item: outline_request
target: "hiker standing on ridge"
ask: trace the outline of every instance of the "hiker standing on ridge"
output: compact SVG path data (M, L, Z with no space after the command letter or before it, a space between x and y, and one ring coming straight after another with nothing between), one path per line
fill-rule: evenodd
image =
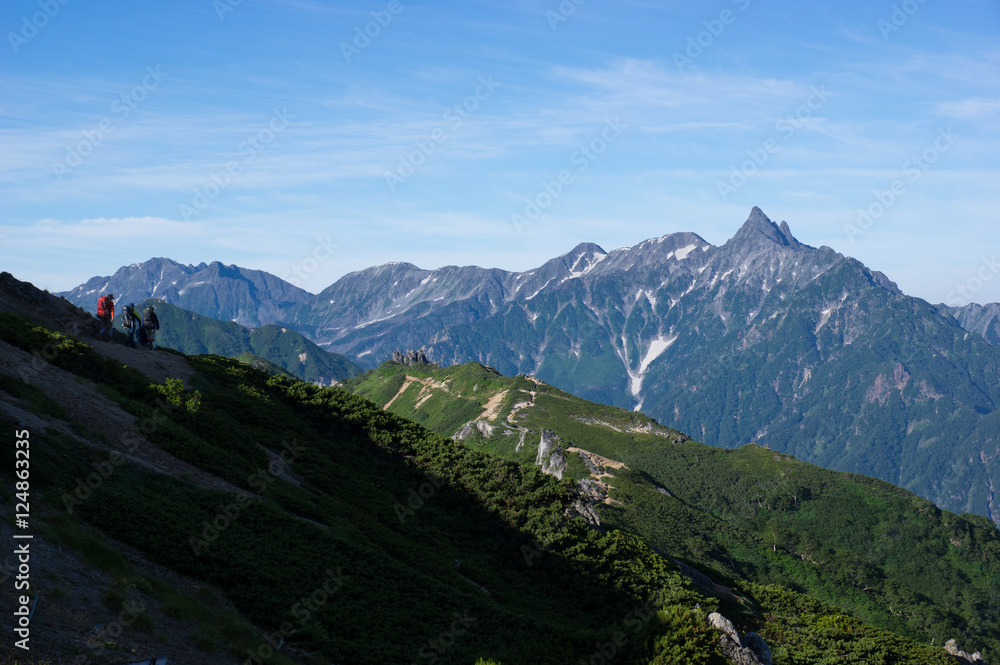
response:
M97 308L97 315L102 323L102 327L99 333L99 337L103 338L106 330L108 334L109 342L113 340L114 298L113 294L109 293L99 298Z
M139 315L135 312L134 303L130 303L123 309L122 320L122 325L128 333L127 345L132 348L136 348L135 333L140 321Z
M155 339L156 331L160 328L158 318L154 311L154 307L150 305L145 308L142 319L142 325L145 333L147 348L152 349Z

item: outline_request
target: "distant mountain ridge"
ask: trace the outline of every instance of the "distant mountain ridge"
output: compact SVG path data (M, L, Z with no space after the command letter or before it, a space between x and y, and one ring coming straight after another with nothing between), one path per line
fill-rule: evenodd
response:
M232 321L245 326L256 326L280 321L284 310L310 298L311 294L267 272L243 268L233 265L227 266L218 261L196 265L184 265L166 258L154 258L143 263L122 267L111 276L94 277L72 290L57 294L86 309L93 311L98 297L110 292L114 294L118 303L138 302L150 298L157 298L205 316Z
M1000 346L1000 303L991 303L984 305L973 303L958 307L951 307L942 304L937 307L953 316L963 328L982 337L993 346Z
M710 445L730 447L753 441L826 467L876 476L929 498L950 511L975 512L1000 520L1000 350L963 328L955 317L901 291L887 276L827 247L812 248L796 239L787 223L775 224L757 207L731 240L717 247L693 233L675 233L609 252L587 242L533 270L520 273L469 266L422 270L408 263L389 263L346 275L321 293L295 301L274 316L323 346L372 368L397 349L423 348L430 360L449 365L475 360L507 374L529 373L585 399L641 411ZM192 292L185 290L176 304L198 311Z

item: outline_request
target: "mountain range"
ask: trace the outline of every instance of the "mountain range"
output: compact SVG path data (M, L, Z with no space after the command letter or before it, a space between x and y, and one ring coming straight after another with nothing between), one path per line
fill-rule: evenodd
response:
M507 374L527 373L586 399L644 413L703 442L724 448L754 442L828 468L872 475L908 489L948 509L1000 518L1000 349L991 344L995 307L947 309L904 294L888 277L828 247L814 248L797 240L786 222L776 224L756 207L731 240L718 247L691 233L675 233L610 252L587 242L533 270L519 273L468 266L423 270L407 263L391 263L351 273L313 297L264 273L216 264L184 267L162 258L121 269L112 277L93 278L65 296L87 308L102 290L157 296L206 316L289 325L325 348L373 368L397 349L422 348L430 359L445 365L476 361Z
M111 277L96 277L68 292L59 294L87 309L93 309L99 297L111 292L120 305L155 298L213 318L232 321L247 326L257 326L280 321L286 308L309 300L311 294L266 272L242 268L234 265L227 266L217 261L196 265L184 265L165 258L154 258L143 263L122 267Z
M0 423L20 441L6 448L0 476L0 535L31 535L30 558L7 553L0 578L31 579L25 595L0 594L0 610L30 606L30 657L5 641L0 660L34 665L75 662L182 662L194 664L422 663L500 665L620 662L632 665L830 665L841 662L952 665L990 662L998 647L1000 533L986 517L954 514L882 481L822 469L752 443L735 450L708 447L635 411L585 401L529 376L506 377L475 362L441 369L414 351L334 388L272 375L217 355L191 356L97 341L98 320L70 303L0 273Z

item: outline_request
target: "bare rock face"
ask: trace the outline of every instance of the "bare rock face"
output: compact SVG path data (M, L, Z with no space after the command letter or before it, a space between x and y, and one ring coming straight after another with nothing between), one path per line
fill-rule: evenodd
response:
M549 474L561 479L563 474L568 468L568 463L558 443L562 439L549 430L543 429L541 433L541 438L535 463L542 467L543 473Z
M592 505L581 499L577 499L566 511L567 516L571 518L579 516L584 518L585 522L592 527L600 528L601 522L599 516Z
M748 633L741 639L732 622L720 614L712 612L708 617L709 623L720 633L719 638L722 648L723 655L732 663L736 665L771 665L772 661L770 650L765 640L756 633Z
M410 365L418 363L431 364L425 352L421 349L413 350L407 350L405 354L398 350L393 351L392 360L395 362Z
M742 637L741 644L745 648L750 649L757 657L760 662L764 665L772 665L772 658L771 651L766 641L759 635L755 632L749 632Z
M458 433L453 437L458 440L465 440L477 432L482 436L487 438L493 434L494 427L485 421L478 420L466 422Z
M740 638L732 622L719 613L713 612L708 617L710 624L726 638L738 645L740 644Z
M952 639L946 642L945 649L950 655L954 656L959 663L966 664L980 663L984 662L980 652L969 654L959 649L956 640Z

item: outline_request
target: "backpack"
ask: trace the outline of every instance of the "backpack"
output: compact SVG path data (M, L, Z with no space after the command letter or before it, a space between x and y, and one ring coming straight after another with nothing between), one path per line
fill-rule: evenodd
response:
M138 319L133 309L126 308L123 312L122 321L122 326L125 328L130 328L135 327L138 322Z
M107 296L103 296L98 299L97 314L98 318L104 318L110 314L110 309L108 305Z

